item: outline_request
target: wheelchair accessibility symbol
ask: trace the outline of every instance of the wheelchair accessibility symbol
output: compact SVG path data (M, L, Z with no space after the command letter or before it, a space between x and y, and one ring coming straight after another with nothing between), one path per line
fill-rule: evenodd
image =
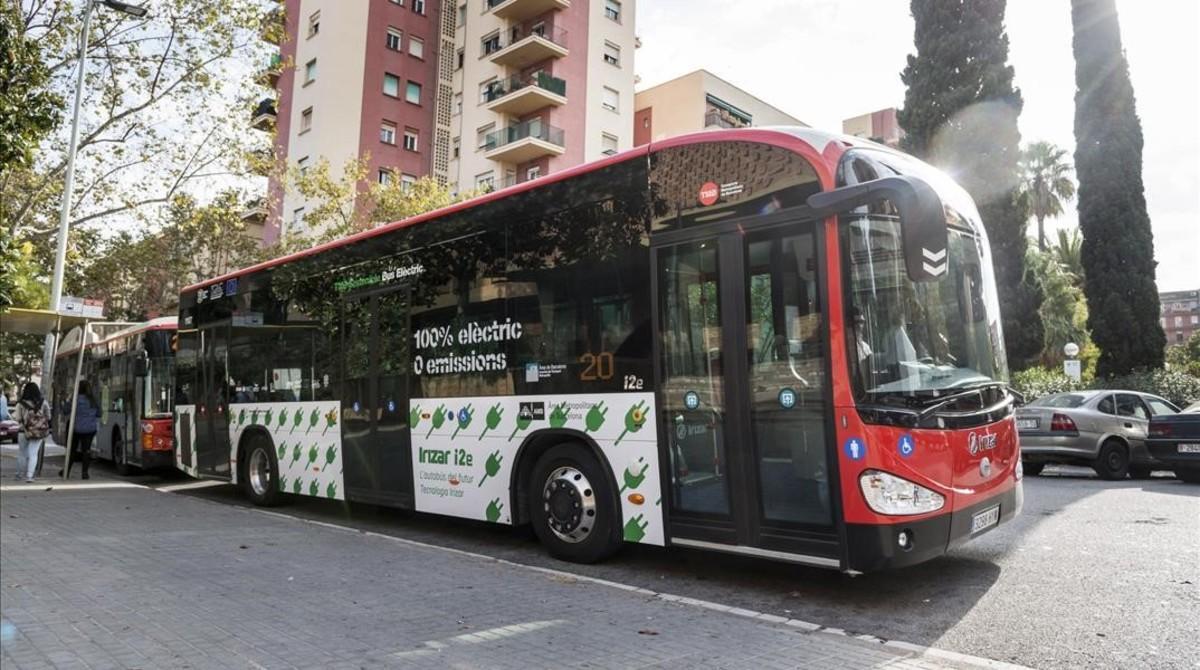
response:
M915 442L910 434L904 434L900 436L897 445L897 450L900 456L904 458L908 458L915 452Z

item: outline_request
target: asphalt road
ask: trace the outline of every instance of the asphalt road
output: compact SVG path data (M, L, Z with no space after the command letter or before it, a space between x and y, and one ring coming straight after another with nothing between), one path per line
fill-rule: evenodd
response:
M604 564L589 566L564 564L546 556L529 534L484 524L306 498L279 509L283 513L365 529L533 565L548 566L652 589L796 618L828 626L1035 667L1197 668L1200 662L1200 486L1184 484L1161 474L1148 481L1101 482L1086 469L1049 467L1041 477L1026 478L1024 511L1015 521L976 539L945 557L901 571L852 577L829 571L691 550L630 546ZM246 504L232 485L179 492L237 505ZM142 484L180 483L181 477L168 475L165 479L149 476L129 478Z

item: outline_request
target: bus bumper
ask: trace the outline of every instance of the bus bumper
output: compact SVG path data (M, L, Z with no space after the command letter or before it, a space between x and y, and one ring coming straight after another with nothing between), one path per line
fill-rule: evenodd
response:
M141 457L141 467L145 470L150 470L174 468L175 463L173 450L143 450Z
M944 554L949 550L988 532L1011 519L1019 512L1023 504L1023 489L1019 481L1005 491L967 507L937 516L909 522L902 521L894 524L846 524L846 537L850 571L865 572L894 569L917 564ZM986 511L999 504L998 523L972 534L972 526L975 515ZM906 531L908 535L907 549L901 546L900 537Z

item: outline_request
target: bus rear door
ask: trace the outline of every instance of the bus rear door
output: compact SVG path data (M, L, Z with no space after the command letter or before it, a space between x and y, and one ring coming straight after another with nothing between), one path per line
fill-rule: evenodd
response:
M215 326L202 328L200 334L199 370L202 390L197 402L196 428L197 434L195 442L197 473L202 476L231 477L231 456L229 426L229 415L230 377L228 373L229 323L225 322Z

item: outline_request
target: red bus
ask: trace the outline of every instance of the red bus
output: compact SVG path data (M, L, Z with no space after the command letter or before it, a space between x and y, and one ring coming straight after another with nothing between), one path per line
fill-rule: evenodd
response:
M235 481L255 504L272 505L294 494L372 503L503 524L530 524L553 556L576 561L602 560L626 542L699 547L857 572L902 566L934 557L1012 518L1022 506L1021 472L993 273L986 234L970 197L946 176L909 156L857 139L800 128L715 131L673 138L190 286L181 293L176 417L181 467L191 475Z
M155 319L144 323L94 326L84 356L81 379L89 380L101 411L98 431L92 449L98 457L112 461L120 474L128 474L134 467L148 470L175 467L172 412L174 402L172 341L176 328L176 316ZM55 406L53 425L55 440L62 445L67 445L67 432L82 329L76 327L63 338L56 355L53 395Z

